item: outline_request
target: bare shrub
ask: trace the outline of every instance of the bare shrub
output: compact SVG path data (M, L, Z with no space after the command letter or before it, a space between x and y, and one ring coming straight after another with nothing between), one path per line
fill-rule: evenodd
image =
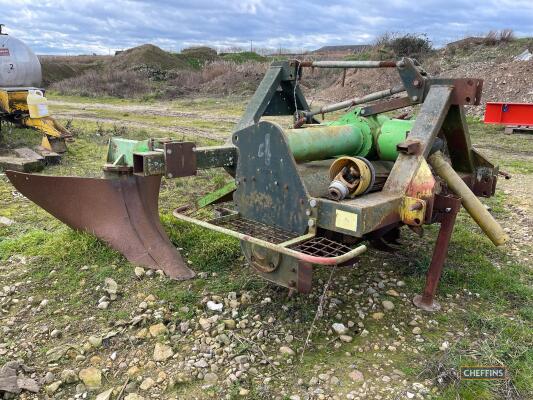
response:
M484 44L489 46L493 46L497 44L498 44L499 40L498 39L498 31L494 30L491 30L485 35L484 40Z
M432 44L426 34L401 34L386 32L376 38L372 51L377 54L379 59L388 58L410 57L418 59L423 59L432 52Z
M103 71L89 71L80 76L69 78L53 84L51 88L62 94L84 96L88 97L109 96L124 98L129 98L140 97L146 95L152 91L152 87L145 76L138 72L129 70L110 69Z
M502 29L499 34L499 38L500 42L510 42L514 40L515 39L514 32L512 29Z
M513 29L504 29L500 31L494 30L489 31L483 38L483 44L490 46L494 46L500 43L512 42L515 38Z

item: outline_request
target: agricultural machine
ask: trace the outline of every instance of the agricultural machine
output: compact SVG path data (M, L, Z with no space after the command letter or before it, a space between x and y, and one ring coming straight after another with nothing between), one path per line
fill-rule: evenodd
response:
M515 132L533 132L533 103L514 103L492 102L487 102L486 107L484 121L487 124L499 124L505 126L504 133L507 134L511 134Z
M7 171L7 176L21 193L73 228L93 233L119 251L133 263L162 270L173 279L188 279L194 276L161 227L158 214L158 197L161 178L173 179L192 176L205 169L222 168L233 178L229 184L201 199L193 206L177 208L173 213L176 218L238 239L249 265L262 277L292 290L305 293L311 290L313 267L353 264L355 259L366 251L369 243L383 249L392 249L405 225L421 235L424 224L440 223L440 227L423 294L414 299L415 305L426 310L436 310L440 307L434 299L457 213L462 205L495 245L502 245L508 237L476 196L493 196L499 170L472 147L462 106L479 104L483 81L476 79L436 79L429 76L415 60L404 58L398 61L286 61L273 63L250 101L242 118L226 144L212 147L196 147L194 143L167 139L132 140L111 138L103 179L34 175ZM399 86L311 111L299 85L302 74L308 68L388 68L397 70L401 82ZM390 118L384 113L419 104L416 120ZM286 129L261 117L294 116L294 124ZM346 109L345 115L320 123L317 116Z
M40 88L42 77L41 65L38 58L30 48L21 41L3 32L0 24L0 129L2 122L8 122L20 127L26 127L36 129L42 133L41 147L49 152L62 153L66 151L65 139L70 138L71 134L52 117L50 116L44 95L44 90Z

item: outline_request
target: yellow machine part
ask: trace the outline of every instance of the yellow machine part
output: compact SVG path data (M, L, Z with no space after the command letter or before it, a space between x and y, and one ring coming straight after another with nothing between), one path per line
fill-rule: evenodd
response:
M364 193L368 189L371 184L372 178L372 174L368 165L360 159L352 157L344 156L345 157L340 157L333 162L329 170L329 176L331 180L336 179L344 179L337 177L345 167L354 167L359 173L359 179L357 183L353 188L349 188L350 191L349 196L354 197Z
M430 164L438 175L445 181L450 189L457 195L461 197L461 202L464 207L479 226L496 246L503 245L509 238L500 225L488 211L447 161L444 158L441 152L437 151L428 158Z
M49 150L61 152L57 147L57 142L55 146L50 143L56 138L61 139L67 137L71 137L71 134L52 117L34 118L29 117L29 111L27 101L28 89L14 90L8 90L0 88L0 106L3 112L10 114L19 112L28 115L17 121L20 125L36 129L43 133L43 137L41 145L45 148ZM59 147L67 148L63 145Z

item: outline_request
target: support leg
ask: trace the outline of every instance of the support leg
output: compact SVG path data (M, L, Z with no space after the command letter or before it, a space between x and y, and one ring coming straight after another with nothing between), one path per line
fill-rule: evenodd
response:
M426 311L438 311L440 307L439 303L434 300L446 257L456 217L461 205L461 199L453 196L444 196L436 195L434 208L435 212L435 220L441 224L430 265L426 277L426 284L422 295L416 295L412 302L418 307Z

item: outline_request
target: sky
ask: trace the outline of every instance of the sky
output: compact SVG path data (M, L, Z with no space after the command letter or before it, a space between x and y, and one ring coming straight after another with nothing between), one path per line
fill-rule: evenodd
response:
M490 30L513 29L517 37L533 36L533 0L391 0L387 1L345 0L320 1L312 0L232 0L154 1L109 0L103 1L78 0L62 1L34 0L0 0L1 21L5 26L4 31L26 42L37 54L107 54L146 43L152 43L166 50L176 51L195 45L209 45L220 50L235 47L250 49L250 40L254 48L312 50L324 45L347 44L369 44L385 32L426 34L436 47L466 36L483 34Z

